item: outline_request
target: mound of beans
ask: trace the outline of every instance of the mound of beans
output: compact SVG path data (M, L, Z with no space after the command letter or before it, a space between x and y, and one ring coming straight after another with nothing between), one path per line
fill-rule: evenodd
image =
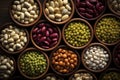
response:
M13 58L12 60L11 58L4 55L0 55L0 79L3 80L10 77L13 73L15 69L14 65L15 66L14 60L13 62Z
M101 79L102 80L120 80L120 73L118 72L110 71L112 72L109 72L103 75Z
M71 45L76 47L80 47L86 45L89 41L91 37L91 33L89 28L88 25L82 22L72 22L65 28L64 32L65 38L67 42Z
M20 49L24 49L23 48L26 44L28 40L27 39L27 35L25 30L23 29L17 28L16 26L12 25L7 25L9 26L5 28L1 31L0 36L1 37L0 42L5 49L11 52L19 51Z
M11 11L14 18L14 19L23 24L28 24L33 22L38 18L39 14L40 10L39 12L39 7L38 3L33 0L15 0L12 5L12 7Z
M83 53L83 61L84 63L89 69L94 70L99 70L104 69L107 65L109 61L109 57L110 55L108 53L102 46L95 45L90 47L84 52L86 53Z
M26 75L31 77L35 77L40 75L46 71L44 70L46 70L48 65L47 64L46 57L41 53L37 51L27 51L26 53L21 56L19 62L20 70Z
M51 64L56 71L64 74L68 73L74 70L78 64L78 57L76 53L70 50L65 49L61 48L60 48L55 52L54 52L51 59L53 60L51 60L52 64Z
M52 20L59 22L63 21L67 19L68 19L71 14L72 9L70 4L68 0L50 0L50 1L46 3L46 5L45 12L48 17Z
M118 42L116 41L120 40L120 25L119 27L120 23L120 19L118 19L114 17L110 16L107 16L103 18L97 23L96 28L96 34L99 40L100 39L102 42L110 44L111 43Z
M109 0L110 2L110 4L109 4L112 8L113 10L120 14L120 0Z
M114 56L113 56L116 66L117 64L120 68L120 43L115 50Z
M76 7L79 13L84 17L89 19L94 18L100 15L103 11L105 7L104 1L103 3L102 0L76 0Z
M43 80L62 80L62 79L54 75L50 75L46 76Z
M71 80L94 80L93 76L90 74L86 72L81 73L83 72L79 73L75 73Z
M54 47L58 42L59 38L59 34L58 29L50 24L46 23L41 23L37 25L32 31L32 37L35 43L40 47L45 48L43 49L48 49Z

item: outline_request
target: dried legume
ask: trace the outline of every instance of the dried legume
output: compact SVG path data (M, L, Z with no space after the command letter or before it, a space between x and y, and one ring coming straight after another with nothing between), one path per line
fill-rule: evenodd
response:
M26 75L31 77L35 77L40 75L46 71L44 70L46 70L48 65L47 64L46 58L45 57L41 52L35 51L27 51L26 53L21 56L19 62L20 70Z
M9 78L13 73L15 69L15 66L14 68L15 64L12 58L9 57L4 55L0 55L0 79L3 80Z
M86 45L89 41L91 37L91 33L89 28L88 25L82 22L72 22L65 28L64 32L65 38L67 42L71 45L76 47L80 47Z
M1 31L0 36L1 37L0 42L5 49L11 52L19 51L20 49L24 49L23 48L26 44L28 40L27 37L26 31L23 29L17 28L16 26L12 25L7 25L9 26L5 28Z
M63 80L59 77L54 75L50 75L46 76L43 80Z
M107 16L103 18L97 23L96 28L96 34L99 40L103 41L102 42L110 44L111 43L118 42L116 41L120 40L120 19L118 19L114 17L110 16Z

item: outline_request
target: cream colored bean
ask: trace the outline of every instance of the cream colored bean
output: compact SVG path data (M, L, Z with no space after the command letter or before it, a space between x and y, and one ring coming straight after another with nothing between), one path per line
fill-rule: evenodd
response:
M14 39L13 38L9 38L8 41L9 43L14 42Z
M49 11L48 8L45 8L45 12L48 16L49 15Z
M12 73L11 70L7 70L6 73L10 75Z
M23 3L24 1L25 0L20 0L20 3Z
M9 42L6 40L4 40L3 43L6 44Z
M27 38L25 36L23 41L26 43L27 42Z
M26 21L23 23L28 24L29 24L29 21Z
M30 0L28 1L32 4L34 4L34 0Z
M6 33L4 36L4 39L8 39L8 35Z
M54 1L50 1L50 7L51 5L54 9L55 5Z
M68 2L68 0L63 0L63 4L67 4Z
M55 14L55 18L61 18L62 16L62 14Z
M32 18L28 20L30 21L28 22L33 22L35 20Z
M10 43L9 45L11 48L14 44L15 43Z
M0 70L4 70L8 68L7 67L6 65L1 65L0 68Z
M69 4L68 3L65 7L70 11L71 11L71 8Z
M54 7L54 12L57 13L59 13L60 10L57 6L55 9Z
M7 62L6 64L7 68L11 68L11 67L10 63Z
M11 68L11 71L15 70L14 69L13 65Z
M21 9L21 5L17 5L16 10L20 11Z
M63 20L60 19L54 19L59 22Z
M54 8L50 6L49 5L48 9L50 13L54 13Z
M59 7L59 4L56 0L55 3L55 7Z
M15 42L18 43L22 40L19 39Z
M19 17L15 14L13 15L16 20L17 18Z
M8 78L10 76L6 74L2 75L5 77L3 78Z
M16 5L12 5L12 7L15 11L17 7L16 6Z
M67 15L63 15L62 18L63 21L69 18L69 15L65 14Z
M35 15L36 13L33 9L32 11L31 9L30 14Z
M31 7L28 8L28 11L34 10L33 9L32 5Z
M24 2L24 4L26 7L27 8L31 7L31 4L27 2Z
M21 12L20 18L23 19L24 19L25 16L24 13Z
M20 2L16 0L15 2L14 0L14 4L18 5L19 3L20 5Z
M22 48L21 44L17 43L15 46L15 50L16 48L17 50Z
M9 45L5 45L5 48L8 49L9 49Z
M48 17L53 20L55 19L55 15L53 14L49 14L49 16Z
M12 52L15 50L12 48L7 49Z
M34 15L33 17L34 19L38 18L38 15Z
M29 12L25 12L25 16L27 17L31 17L31 14Z
M25 44L22 40L20 43L23 47Z
M13 38L14 40L18 40L19 39L19 35L17 34L15 34Z
M49 7L49 3L46 3L46 7L48 8Z
M68 9L63 9L62 12L63 16L65 14L68 14Z
M10 33L11 38L12 37L16 34L15 31L12 31L12 33Z
M59 6L63 6L63 1L62 0L58 0Z
M64 8L65 10L65 8L66 7L62 6L61 5L60 9L62 12Z
M7 59L5 59L0 63L5 64L7 61Z
M27 9L26 8L22 8L22 12L27 12Z

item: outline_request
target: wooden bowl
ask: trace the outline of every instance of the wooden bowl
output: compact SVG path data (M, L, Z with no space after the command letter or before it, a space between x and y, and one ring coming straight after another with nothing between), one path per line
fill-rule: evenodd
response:
M17 63L18 69L22 75L26 78L31 79L38 79L45 75L47 72L49 68L49 59L47 55L43 52L35 48L28 48L26 49L19 55ZM25 74L21 71L20 64L20 58L25 54L26 54L27 51L38 51L42 53L45 57L47 62L47 67L44 73L40 74L39 76L32 77Z
M107 0L107 4L110 11L116 15L120 16L120 13L116 12L112 7L112 5L110 1L111 0Z
M106 1L105 0L101 0L104 4L104 9L98 16L91 18L87 18L82 15L81 14L78 10L76 5L75 4L75 9L78 15L82 18L90 21L91 20L95 20L99 18L101 16L103 16L101 15L105 12L106 8ZM75 0L74 3L77 4L77 1Z
M116 66L116 67L120 68L120 65L116 63L116 62L115 58L116 54L120 54L119 52L117 52L115 51L120 49L117 47L120 47L120 43L118 44L114 47L113 54L113 59L114 63ZM120 61L119 60L119 62L120 62Z
M52 51L49 59L50 59L50 65L53 71L57 74L61 76L68 76L72 74L78 69L80 64L80 59L81 61L79 53L74 49L73 49L68 46L64 45L61 45L59 46ZM60 48L73 51L77 56L78 61L76 66L73 70L68 73L65 73L65 74L57 71L54 67L52 63L52 61L53 53L57 51L59 48Z
M9 10L10 16L11 18L14 22L22 27L28 27L34 25L40 18L42 14L42 8L41 4L39 0L33 0L38 4L39 10L39 14L37 18L37 19L32 22L28 24L24 24L18 21L13 17L12 8L12 7L14 0L13 1L10 6Z
M13 67L14 65L14 70L9 77L5 79L1 78L0 79L1 80L7 80L12 78L15 73L16 69L16 62L14 58L15 57L11 57L13 56L6 54L5 52L1 52L3 53L0 53L0 55L10 58L12 61L13 59L14 64Z
M0 41L0 46L6 53L13 54L19 53L23 51L27 46L29 43L29 34L27 30L27 29L22 28L17 25L13 23L6 23L6 24L0 27L0 30L2 30L6 28L10 25L16 26L16 27L20 29L24 29L27 35L27 42L23 48L17 51L13 52L9 51L4 47L3 46L1 42Z
M96 26L101 19L107 16L112 16L120 20L120 17L117 16L113 14L106 14L102 15L99 19L97 19L94 25L94 31L96 39L101 43L107 45L111 46L117 44L119 41L120 43L120 39L117 41L112 43L108 43L104 42L97 37L96 30Z
M89 71L96 72L101 72L107 69L109 66L111 62L112 57L111 56L110 50L104 45L99 43L92 43L86 47L83 51L81 57L82 55L82 62L85 68L89 70ZM85 63L84 58L84 54L87 49L91 47L92 46L99 46L105 49L109 55L109 62L108 60L107 64L103 69L97 70L90 69Z
M93 78L93 80L97 80L97 76L96 78L95 74L91 73L91 72L84 69L81 69L77 71L69 77L69 80L73 80L72 79L74 75L74 74L79 73L89 73Z
M49 73L45 75L42 79L43 80L48 76L51 76L56 78L57 79L63 80L65 79L61 77L56 74L52 73ZM39 80L41 80L40 78Z
M61 38L61 32L59 28L58 26L57 28L57 26L53 24L48 21L44 20L39 21L31 30L30 35L30 37L32 42L35 47L41 50L45 51L49 51L54 49L60 44ZM58 41L56 45L52 47L47 49L43 48L36 44L36 43L33 39L32 34L33 36L32 32L35 27L39 24L42 23L47 23L51 25L53 25L54 28L55 26L58 31L59 37Z
M108 69L102 73L101 74L99 78L99 80L102 80L102 78L105 74L109 74L107 73L114 71L112 72L116 72L119 73L119 77L120 75L120 70L115 68L110 68ZM111 80L112 80L112 79L111 78Z
M93 33L94 35L93 31L92 26L89 24L90 23L85 20L80 18L75 18L71 19L68 23L65 24L62 30L62 34L64 42L70 47L76 49L80 49L85 47L90 44L93 38ZM83 22L88 25L89 29L90 29L91 37L88 42L84 45L79 47L76 47L68 43L66 39L65 38L64 31L67 26L68 28L68 25L72 22L77 22L75 21L79 22Z
M45 10L46 6L45 6L48 1L51 1L49 0L44 0L43 7L43 11L44 15L48 21L52 22L50 23L59 24L63 24L67 22L73 17L75 9L74 10L74 5L73 0L67 0L70 2L71 6L72 10L71 8L72 11L70 16L69 14L69 18L65 20L60 22L53 20L52 20L46 15Z

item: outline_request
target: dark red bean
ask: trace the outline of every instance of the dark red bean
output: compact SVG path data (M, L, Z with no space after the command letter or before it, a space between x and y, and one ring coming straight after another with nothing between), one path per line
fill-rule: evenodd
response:
M82 2L78 3L79 5L79 7L86 7L86 2Z
M46 32L46 36L48 37L50 35L48 29Z
M89 0L89 2L93 3L97 3L99 1L97 0Z
M98 16L99 15L97 10L95 8L93 9L95 16Z
M38 36L35 34L34 33L33 38L36 38Z
M47 36L47 40L50 44L51 41L52 40L48 37Z
M38 34L39 39L41 37L43 36L40 34Z
M78 9L80 12L84 12L82 13L86 12L86 9L84 8L80 8Z
M104 10L104 6L100 6L98 10L100 12L102 12Z
M92 4L87 0L86 0L86 4L89 8L93 9L95 6Z
M52 33L50 36L51 38L58 37L58 33Z
M53 33L53 29L52 28L48 28L48 31L51 33Z
M91 9L87 8L86 10L89 14L93 14L95 12Z
M33 29L32 33L36 33L38 30L37 26L36 28Z
M46 40L46 37L44 36L40 38L39 41L40 42L44 42L42 41Z
M80 0L76 0L78 4L80 1Z
M43 32L47 31L46 30L46 26L43 26L41 30Z
M40 47L47 49L51 47L48 46L42 46Z
M39 33L37 34L41 33L41 29L38 29L36 33Z
M57 38L53 38L52 41L57 41L58 39Z
M57 41L53 42L50 46L51 47L55 46L57 43Z
M47 45L51 44L47 41L45 41L43 42Z
M85 13L79 13L83 16L86 17Z
M86 17L89 18L93 18L93 15L91 15L87 13L85 13Z

